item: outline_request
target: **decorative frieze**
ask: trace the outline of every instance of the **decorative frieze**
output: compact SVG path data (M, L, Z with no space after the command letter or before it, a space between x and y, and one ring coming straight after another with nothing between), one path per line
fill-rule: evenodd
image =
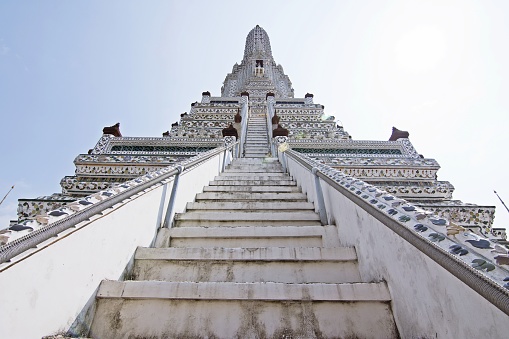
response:
M422 169L400 168L348 168L334 167L346 174L353 177L364 180L375 179L379 180L381 178L385 179L398 180L404 179L415 180L425 180L436 179L437 170L433 169Z
M142 155L120 154L102 154L98 155L94 154L80 154L75 158L74 163L77 164L87 164L112 163L135 164L141 163L152 164L171 164L182 160L188 157L187 156L169 155Z
M92 148L91 154L98 154L105 153L106 150L109 144L111 139L115 137L114 136L109 134L105 134L101 136L101 137L93 149Z
M351 157L367 157L414 158L421 158L407 138L396 141L376 141L350 140L324 139L319 141L306 139L300 140L293 138L289 142L292 149L304 150L307 156L325 158L327 162L331 159L330 155L327 151L321 152L322 149L326 150L337 149L334 154ZM381 151L384 150L398 150L401 152L393 151Z
M308 148L292 148L296 151L306 154L310 154L311 156L332 155L352 156L373 155L384 155L388 156L393 155L402 155L401 149L396 149L384 148L380 149L374 148L322 148L318 149Z
M222 141L214 138L200 137L190 140L190 137L163 137L159 138L145 137L123 137L115 138L104 135L99 141L91 154L143 154L148 153L162 155L195 155L203 151L220 146ZM124 149L133 149L125 152Z
M293 130L296 129L303 129L307 130L312 129L331 130L335 128L336 126L335 122L323 121L308 122L306 121L297 121L293 122L280 122L282 126L282 127Z
M422 167L439 169L440 167L438 163L435 159L425 158L411 158L375 157L377 156L369 157L336 157L328 156L330 157L309 156L310 158L332 167L341 167L345 166L352 167L385 167L389 166L402 167Z
M162 164L160 165L151 165L153 166L146 165L142 166L138 165L131 165L127 166L125 165L77 165L75 172L77 176L96 176L100 177L119 176L132 178L143 175L155 170L161 169L167 166L167 164Z
M226 120L231 120L237 112L238 108L237 109L233 109L229 110L223 114L211 113L199 112L201 113L195 113L186 117L182 119L182 121L193 120L219 120L217 121Z
M227 127L233 120L233 114L229 120L184 120L181 122L181 126L187 129L192 128L198 129L205 128L217 128L221 129Z
M390 182L378 183L374 183L367 180L366 181L396 196L415 202L421 200L440 200L451 199L455 187L446 181L439 181L428 183L425 185L419 185L411 182L404 185L395 185Z
M19 199L18 202L17 215L18 221L21 221L29 219L34 219L38 215L44 214L48 212L62 207L69 203L73 202L77 199L71 197L59 195L55 195L51 196L47 196L39 197L35 199Z
M88 178L80 178L81 180L79 180L75 177L64 177L60 182L62 189L62 194L73 195L86 195L94 193L101 190L105 190L114 186L120 182L124 182L132 178L106 178L107 181L97 181L97 178L90 178L95 180L82 180L84 179L90 179Z
M323 115L323 109L319 108L305 108L293 109L287 108L285 104L283 108L278 108L284 105L278 104L274 106L277 108L277 113L284 121L288 121L292 119L298 119L298 120L316 117Z
M457 200L451 200L433 204L417 204L418 206L439 216L439 217L448 219L463 227L480 227L486 236L489 232L494 219L495 207L491 206L479 206L471 204L467 204Z

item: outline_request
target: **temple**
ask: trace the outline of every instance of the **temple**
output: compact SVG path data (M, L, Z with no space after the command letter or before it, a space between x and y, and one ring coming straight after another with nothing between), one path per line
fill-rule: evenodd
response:
M495 208L454 200L452 183L437 180L438 161L420 155L410 140L410 133L393 128L386 141L356 140L309 93L296 98L289 77L274 59L268 34L258 25L247 35L243 58L225 78L219 97L207 91L159 137L123 137L119 123L106 127L94 148L74 158L75 173L61 179L62 193L19 200L17 220L0 234L0 304L9 306L0 326L0 337L19 338L62 335L98 338L343 338L450 337L500 337L509 332L509 248L504 229L492 228ZM23 327L20 317L33 319L31 327Z

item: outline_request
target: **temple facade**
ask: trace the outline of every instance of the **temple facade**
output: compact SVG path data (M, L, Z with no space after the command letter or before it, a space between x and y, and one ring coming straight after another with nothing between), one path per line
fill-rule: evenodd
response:
M122 137L119 124L104 128L102 136L88 154L80 154L73 160L76 167L74 175L64 177L61 181L62 192L51 196L19 200L18 222L34 218L40 214L73 202L78 198L92 194L215 148L222 143L222 130L231 126L240 132L242 123L234 119L245 106L250 115L268 116L268 109L272 114L269 123L273 129L281 128L287 131L289 147L318 161L387 191L441 217L447 218L460 226L487 237L505 239L505 229L492 229L495 210L494 206L482 206L453 199L454 186L448 181L437 180L437 173L440 167L437 160L421 156L409 139L409 133L394 128L388 141L356 140L341 126L337 124L336 117L327 114L323 105L314 102L314 95L309 93L295 99L290 77L284 73L283 67L275 62L267 33L257 25L247 36L243 58L240 64L236 63L225 79L219 96L213 96L209 91L202 93L201 101L192 103L189 111L180 115L180 120L171 125L171 129L159 137ZM269 155L274 150L267 149L263 156ZM267 139L273 136L269 129Z
M160 137L123 137L119 123L105 128L95 147L75 158L76 173L61 179L62 193L19 201L18 220L0 233L0 272L1 338L36 338L53 339L65 337L111 338L502 338L509 332L509 249L504 230L493 229L494 207L470 204L452 199L453 187L448 181L437 181L438 161L421 156L409 139L409 132L393 129L388 141L355 140L309 93L296 98L289 78L273 58L268 34L258 25L247 36L243 59L226 77L219 97L207 91Z

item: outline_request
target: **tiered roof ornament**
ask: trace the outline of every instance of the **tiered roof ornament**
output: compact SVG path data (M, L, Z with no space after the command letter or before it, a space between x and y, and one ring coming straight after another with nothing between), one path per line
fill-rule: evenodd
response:
M291 82L288 76L284 74L282 66L276 64L273 57L269 38L264 29L257 25L256 27L251 30L246 39L243 59L240 65L236 63L233 68L231 73L226 76L221 92L221 97L237 97L245 90L250 94L250 98L264 98L268 92L273 92L278 98L293 98L294 92Z

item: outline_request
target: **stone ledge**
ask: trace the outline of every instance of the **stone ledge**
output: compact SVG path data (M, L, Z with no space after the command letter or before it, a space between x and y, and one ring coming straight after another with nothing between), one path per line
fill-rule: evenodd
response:
M391 298L386 283L355 283L333 284L316 283L310 284L298 284L276 283L271 282L259 283L202 282L198 283L192 282L133 281L126 281L122 282L105 280L101 283L96 298L154 299L179 300L255 300L278 301L303 300L312 301L372 301L389 302Z

